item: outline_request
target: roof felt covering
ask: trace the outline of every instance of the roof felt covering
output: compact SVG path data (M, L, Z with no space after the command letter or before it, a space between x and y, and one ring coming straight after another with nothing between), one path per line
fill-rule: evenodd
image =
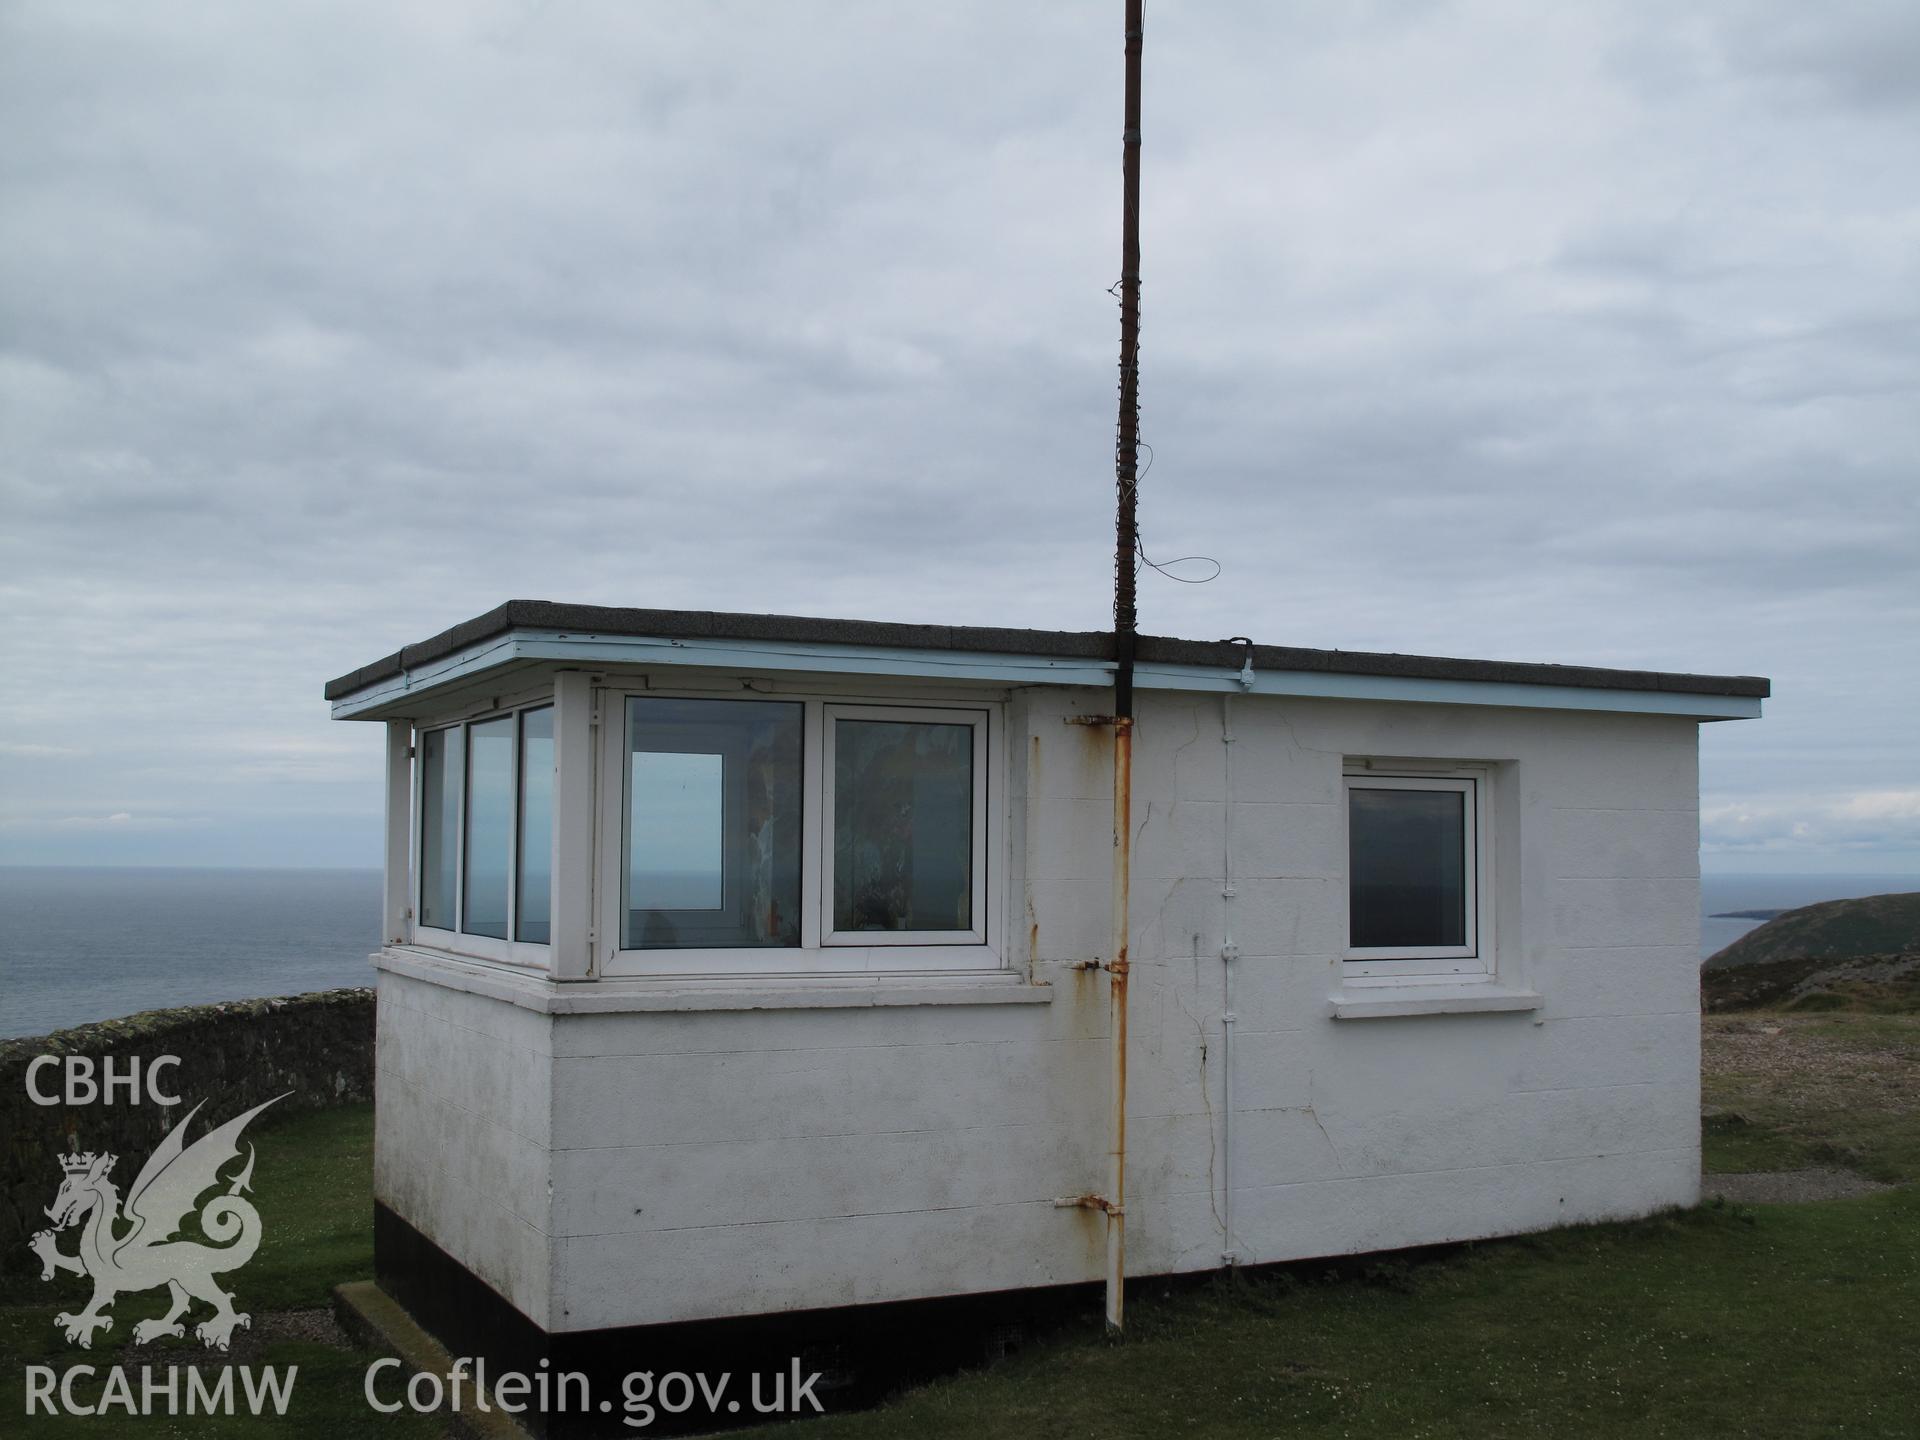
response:
M681 640L719 639L984 653L1108 661L1113 655L1112 633L907 624L780 615L592 606L512 599L490 611L328 682L324 698L333 701L480 642L523 629L610 637L639 636ZM1256 670L1309 672L1762 698L1770 694L1770 681L1761 677L1711 675L1256 645L1251 656ZM1241 643L1140 636L1136 654L1139 663L1240 668L1247 650Z

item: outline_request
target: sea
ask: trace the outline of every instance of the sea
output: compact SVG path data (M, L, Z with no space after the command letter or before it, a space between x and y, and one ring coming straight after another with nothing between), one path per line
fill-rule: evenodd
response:
M382 877L377 870L0 867L0 1038L24 1036L158 1008L372 984L369 956L378 944ZM1891 874L1709 875L1702 879L1701 955L1707 957L1763 922L1715 917L1722 911L1790 908L1823 900L1920 888L1920 876Z
M377 869L286 869L0 867L0 1037L22 1036L158 1008L373 984L369 957L380 942L382 875Z

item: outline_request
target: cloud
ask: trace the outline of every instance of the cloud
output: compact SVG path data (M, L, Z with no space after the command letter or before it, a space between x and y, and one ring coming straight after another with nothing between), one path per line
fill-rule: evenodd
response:
M755 5L221 3L180 16L65 0L11 6L0 20L0 118L18 140L0 171L0 390L9 442L0 466L0 598L11 619L0 724L88 752L85 766L0 749L9 804L39 815L216 815L239 860L379 852L378 734L328 722L319 683L510 597L1094 629L1107 618L1117 254L1117 22L1109 4ZM1143 582L1142 625L1159 633L1774 675L1768 720L1705 730L1702 774L1716 794L1828 796L1910 784L1920 602L1911 458L1920 447L1920 175L1910 161L1910 6L1548 6L1479 4L1157 9L1146 54L1144 425L1156 457L1141 497L1149 550L1219 558L1214 584Z
M1701 822L1703 850L1709 853L1771 852L1850 853L1863 857L1887 856L1909 864L1920 851L1920 790L1884 790L1841 796L1789 796L1702 805Z
M1724 62L1774 84L1791 97L1813 107L1834 103L1875 111L1920 106L1920 13L1898 0L1843 0L1825 5L1818 14L1742 0L1724 8L1710 23L1711 42Z
M1853 796L1841 805L1840 812L1846 819L1868 823L1894 823L1920 826L1920 790L1886 791Z

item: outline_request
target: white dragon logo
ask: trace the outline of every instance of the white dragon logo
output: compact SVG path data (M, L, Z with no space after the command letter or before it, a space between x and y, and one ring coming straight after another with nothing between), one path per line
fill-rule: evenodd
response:
M201 1229L213 1244L173 1238L204 1191L220 1183L219 1170L240 1153L238 1139L247 1124L284 1094L249 1110L184 1147L185 1128L202 1106L198 1104L161 1140L133 1182L122 1214L118 1189L108 1178L117 1156L89 1153L60 1156L65 1178L47 1214L54 1228L35 1233L28 1246L41 1258L43 1282L62 1270L90 1277L95 1288L89 1304L78 1315L64 1312L54 1318L68 1341L90 1349L95 1330L111 1331L113 1318L105 1312L119 1294L168 1286L172 1302L165 1317L137 1322L132 1335L139 1344L161 1337L185 1338L181 1317L195 1298L213 1306L216 1312L195 1327L195 1335L209 1348L228 1349L234 1327L250 1328L250 1315L233 1310L233 1296L219 1287L215 1276L244 1266L254 1255L262 1233L259 1213L240 1193L250 1187L255 1154L249 1143L245 1167L197 1212ZM56 1247L56 1234L85 1218L77 1255L64 1254Z

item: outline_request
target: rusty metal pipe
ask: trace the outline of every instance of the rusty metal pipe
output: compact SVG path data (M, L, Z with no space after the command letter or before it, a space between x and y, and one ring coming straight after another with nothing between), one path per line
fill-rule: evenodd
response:
M1108 968L1110 980L1110 1092L1107 1230L1106 1319L1109 1330L1119 1331L1124 1325L1126 1123L1128 1040L1130 859L1131 837L1130 806L1133 722L1130 716L1118 716L1114 724L1113 956Z

